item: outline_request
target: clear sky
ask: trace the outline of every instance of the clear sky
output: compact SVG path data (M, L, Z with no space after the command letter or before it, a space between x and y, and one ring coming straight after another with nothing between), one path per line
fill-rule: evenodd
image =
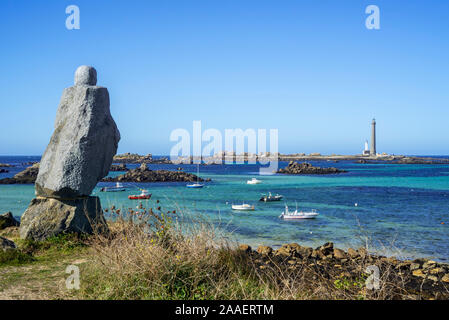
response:
M52 133L55 114L63 89L73 85L73 75L77 65L93 65L98 71L98 84L108 88L111 99L111 112L122 134L118 152L168 154L174 143L169 141L170 132L178 127L192 131L192 120L201 120L204 128L224 129L229 128L279 129L279 151L283 153L310 152L349 154L361 152L365 139L369 139L371 118L377 118L378 151L399 154L449 154L449 1L313 0L308 1L240 0L163 0L155 1L69 0L28 1L20 0L0 0L0 31L2 43L0 54L0 155L42 154ZM365 26L365 7L375 3L380 9L380 30L368 30ZM73 3L80 8L80 30L67 30L65 8Z

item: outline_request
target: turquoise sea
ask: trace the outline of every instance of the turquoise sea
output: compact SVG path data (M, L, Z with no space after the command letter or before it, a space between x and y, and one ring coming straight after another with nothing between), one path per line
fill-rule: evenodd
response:
M276 247L288 242L297 242L304 245L317 246L329 241L342 248L358 247L367 243L373 250L403 258L427 257L440 261L449 261L449 165L405 165L383 164L358 164L347 161L335 162L310 162L321 167L332 166L344 169L349 173L321 176L292 176L284 175L258 176L259 164L209 165L200 167L200 177L213 179L203 189L188 189L185 183L124 183L129 190L117 193L102 193L98 189L114 183L99 183L93 194L100 196L104 208L114 205L125 209L135 208L138 202L127 199L128 194L140 193L137 187L149 189L153 196L151 200L144 202L144 206L153 207L161 206L167 210L176 210L179 216L199 217L223 230L232 239L255 246L263 244ZM34 195L34 185L0 185L0 212L10 211L19 218ZM316 209L321 214L317 219L301 221L283 221L278 218L286 203L293 209L297 206L301 209ZM39 161L39 157L11 157L1 156L0 163L16 164L8 173L0 174L0 178L11 176L27 167L23 163L30 161ZM283 194L285 201L270 203L258 202L261 195L268 192ZM231 205L244 202L256 205L256 210L252 212L236 212L231 210ZM149 165L150 169L176 169L179 165ZM256 176L264 182L258 185L247 185L246 181ZM196 173L196 165L181 165L188 172ZM278 166L283 167L288 163L280 162ZM114 171L111 175L121 174Z

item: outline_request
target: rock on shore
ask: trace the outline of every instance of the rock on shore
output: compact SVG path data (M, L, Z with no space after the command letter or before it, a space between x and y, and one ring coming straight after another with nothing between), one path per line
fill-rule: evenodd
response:
M121 164L112 164L109 170L109 171L116 172L123 171L127 171L130 169L126 166L127 165L123 163Z
M342 170L332 167L327 168L315 167L311 165L312 164L306 162L302 163L299 163L294 161L290 161L287 167L278 170L277 173L288 174L333 174L347 172L343 170Z
M334 247L333 243L329 242L317 248L305 247L296 243L286 244L275 250L267 246L260 246L255 250L243 243L238 249L248 255L256 266L261 270L267 269L275 265L284 267L283 272L296 272L306 269L308 273L318 277L338 279L342 282L355 283L367 278L369 273L366 268L372 266L379 268L380 278L383 284L387 283L388 289L384 286L382 289L389 299L449 299L449 265L426 259L404 260L399 260L395 258L371 254L363 247L356 250L350 248L346 251ZM365 280L362 281L359 288L365 288ZM373 294L377 294L374 289Z
M138 168L130 170L124 174L118 176L114 178L110 177L103 179L103 181L110 182L192 182L197 181L197 176L193 174L180 171L157 170L155 171L148 169L147 165L144 163ZM198 181L206 181L199 177Z
M35 164L16 174L14 177L10 178L5 178L0 180L0 184L34 184L38 175L39 169L39 163L35 163Z
M6 212L8 213L1 214L0 217L0 230L2 230L9 227L14 227L19 226L19 222L14 218L11 212Z
M16 249L16 246L14 242L10 240L3 237L0 237L0 249L2 249L4 251L12 249Z
M99 198L90 196L90 197L66 200L47 198L37 198L33 199L21 219L20 235L22 239L43 240L61 233L86 233L91 234L97 232L102 232L107 231L107 225L103 215L102 209Z

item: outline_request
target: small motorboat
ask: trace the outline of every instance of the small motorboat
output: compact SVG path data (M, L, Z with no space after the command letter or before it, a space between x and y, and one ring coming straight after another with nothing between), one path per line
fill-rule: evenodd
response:
M252 178L252 179L247 181L247 184L259 184L263 181L256 179L258 178Z
M104 187L99 190L102 192L119 192L124 191L126 190L121 183L117 182L115 187Z
M202 188L204 185L203 184L196 183L192 184L186 185L187 188Z
M149 190L142 189L140 195L130 195L129 194L128 199L132 200L136 200L149 199L151 198L152 194L147 191Z
M274 201L278 201L282 200L283 196L278 194L277 194L273 196L270 191L268 195L266 195L262 196L259 201L270 202Z
M253 205L251 205L243 203L242 205L232 205L232 209L234 210L247 211L253 211L255 210L255 206Z
M297 209L293 212L289 212L288 207L286 205L284 213L283 211L279 218L287 220L309 219L317 218L316 217L320 214L314 209L309 212L298 211Z
M199 163L197 166L197 182L195 183L186 185L187 188L201 188L205 185L199 183Z

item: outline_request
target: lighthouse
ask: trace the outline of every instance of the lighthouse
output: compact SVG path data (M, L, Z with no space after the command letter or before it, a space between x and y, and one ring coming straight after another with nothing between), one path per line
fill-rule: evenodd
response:
M372 156L376 156L377 152L376 151L376 122L374 118L373 119L371 125L371 142L370 155Z

